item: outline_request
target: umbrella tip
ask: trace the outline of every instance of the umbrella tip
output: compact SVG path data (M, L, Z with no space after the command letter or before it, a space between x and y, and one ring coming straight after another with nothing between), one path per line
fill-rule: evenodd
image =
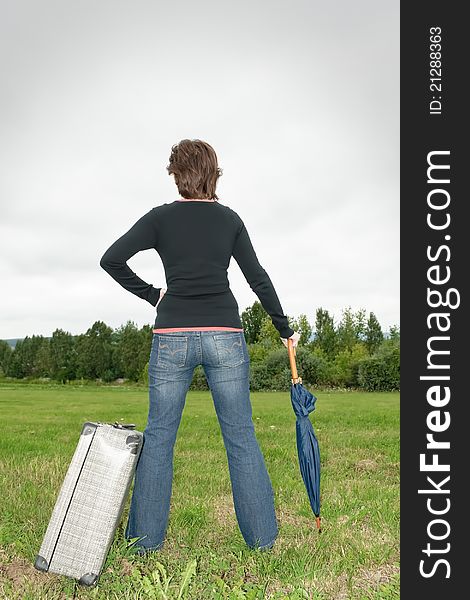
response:
M316 522L317 528L319 533L321 533L321 519L318 515L318 517L316 517Z

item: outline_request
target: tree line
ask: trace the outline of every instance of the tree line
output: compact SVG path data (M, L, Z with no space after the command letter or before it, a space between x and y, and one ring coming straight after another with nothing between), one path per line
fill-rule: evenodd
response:
M148 382L148 364L152 335L152 325L145 325L140 329L132 320L114 330L102 321L96 321L86 332L75 336L59 328L49 337L34 335L18 340L13 350L5 340L0 340L0 376L18 379L48 379L64 383L80 380L110 382L120 379L144 383ZM361 309L355 312L349 308L343 309L341 318L337 324L327 310L318 307L314 325L310 324L305 314L301 314L297 319L289 318L289 325L301 335L296 353L297 368L304 384L325 387L348 387L370 390L399 390L400 336L399 329L395 326L385 335L375 314ZM289 389L291 375L287 352L269 316L258 300L240 314L250 357L250 386L252 390ZM201 366L196 367L191 389L209 389Z

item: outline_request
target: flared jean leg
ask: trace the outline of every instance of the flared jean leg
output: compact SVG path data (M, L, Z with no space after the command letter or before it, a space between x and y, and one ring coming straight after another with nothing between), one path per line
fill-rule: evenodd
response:
M157 367L152 356L149 365L149 409L148 422L144 432L144 440L140 456L136 468L133 493L125 535L127 539L139 537L135 545L145 550L162 548L168 525L172 488L174 447L187 393L193 376L193 368L165 371Z
M267 549L272 546L278 534L278 525L275 512L273 487L255 434L249 388L249 365L246 361L240 365L231 368L205 367L206 374L208 379L225 446L229 469L235 511L240 530L247 545L253 548Z

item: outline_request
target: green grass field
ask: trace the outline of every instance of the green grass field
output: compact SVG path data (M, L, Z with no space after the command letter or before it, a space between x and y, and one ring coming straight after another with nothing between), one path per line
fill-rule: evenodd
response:
M172 506L164 549L147 557L132 556L123 535L130 502L130 496L97 588L90 590L77 586L73 580L36 571L32 565L38 551L61 484L85 420L134 422L143 432L149 404L146 388L0 384L0 417L2 425L0 439L0 598L43 600L72 598L129 599L309 599L313 600L386 599L399 598L399 393L317 392L317 409L311 416L320 444L322 464L322 533L318 534L298 465L295 438L295 420L288 393L252 393L253 422L274 488L279 534L273 549L264 553L247 549L235 519L226 455L211 396L208 392L189 392L175 448Z

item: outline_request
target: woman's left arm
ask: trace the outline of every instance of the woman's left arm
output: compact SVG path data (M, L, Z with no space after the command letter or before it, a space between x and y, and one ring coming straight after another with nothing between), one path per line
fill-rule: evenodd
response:
M161 288L156 288L139 278L129 267L126 261L141 250L156 248L157 240L156 221L157 217L155 207L143 216L123 235L112 244L100 259L100 266L124 288L155 306L159 300Z

